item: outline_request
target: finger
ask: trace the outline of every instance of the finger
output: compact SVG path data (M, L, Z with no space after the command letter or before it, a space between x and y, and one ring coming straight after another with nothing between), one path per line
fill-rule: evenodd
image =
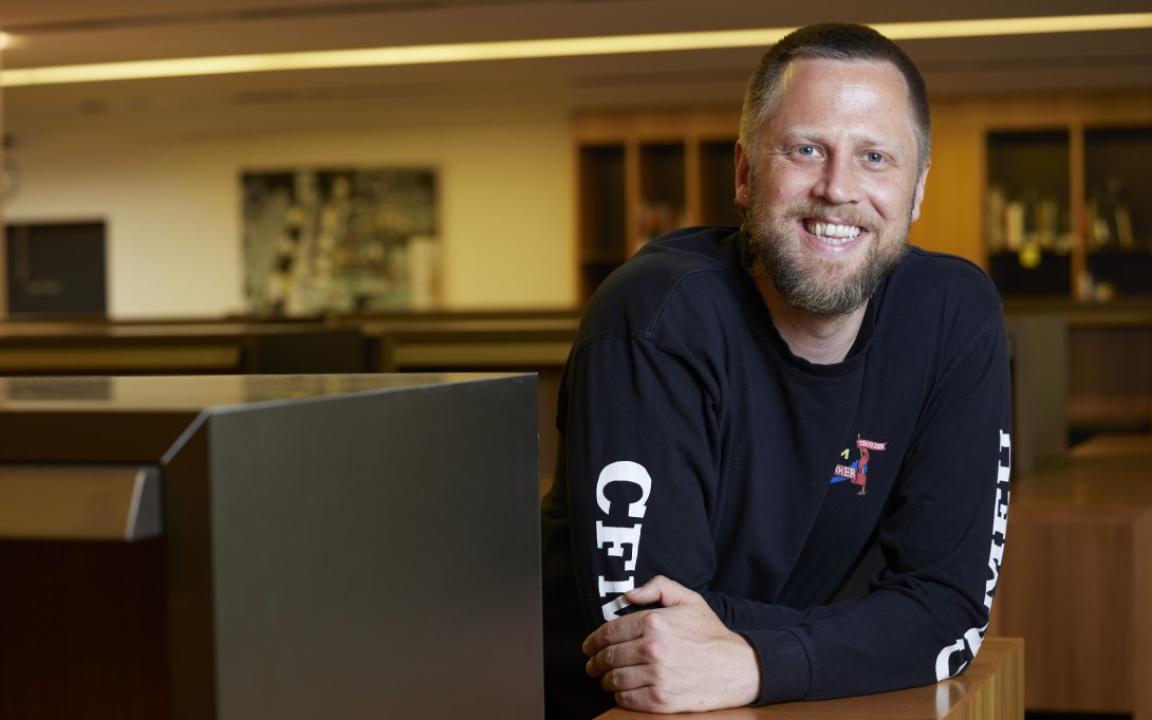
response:
M609 646L593 655L586 663L586 672L593 677L599 677L613 669L644 664L652 659L651 643L641 639Z
M604 674L601 678L601 685L605 691L616 692L635 690L649 685L651 681L649 666L633 666L624 668L618 668Z
M666 607L703 601L698 594L675 581L663 576L656 576L643 585L626 593L625 597L630 603L638 605L648 605L657 604Z
M671 712L675 709L667 702L665 698L650 685L633 689L618 691L613 694L618 705L627 709L644 712Z
M642 620L647 611L643 611L621 617L600 626L585 639L582 645L582 650L586 656L592 656L606 647L639 638L643 632Z

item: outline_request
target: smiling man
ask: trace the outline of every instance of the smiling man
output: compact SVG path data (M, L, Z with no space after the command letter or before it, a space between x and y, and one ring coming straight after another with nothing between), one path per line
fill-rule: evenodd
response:
M980 648L1000 571L1008 504L1010 393L999 297L982 271L964 260L908 247L907 236L923 197L930 156L929 115L924 83L914 65L895 44L865 26L825 24L798 30L770 49L748 86L736 153L736 203L746 211L742 229L691 228L655 241L607 280L590 303L565 373L558 419L562 442L559 476L543 505L548 716L590 718L615 702L636 710L671 712L869 693L938 681L962 671ZM873 549L881 559L865 592L851 579L868 571Z

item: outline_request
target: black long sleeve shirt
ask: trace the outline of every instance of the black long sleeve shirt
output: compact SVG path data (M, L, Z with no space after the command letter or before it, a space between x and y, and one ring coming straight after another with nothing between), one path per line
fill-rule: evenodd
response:
M584 675L580 642L594 627L626 611L621 594L661 573L701 593L721 620L751 643L760 660L762 691L757 703L863 694L934 682L960 672L979 650L998 577L1007 516L1010 412L1009 372L998 294L981 271L964 260L912 248L872 297L856 341L843 363L814 365L789 352L741 261L742 237L730 230L696 228L653 242L605 283L589 306L563 380L558 417L562 453L555 485L544 501L546 673L551 714L586 718L611 705L611 697ZM886 564L863 597L831 603L871 544L881 547Z

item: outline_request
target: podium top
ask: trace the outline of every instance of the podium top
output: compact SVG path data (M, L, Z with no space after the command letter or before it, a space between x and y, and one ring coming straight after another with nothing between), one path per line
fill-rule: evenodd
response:
M123 412L178 411L197 413L211 407L295 400L378 391L395 391L440 385L482 381L517 376L512 373L396 373L388 374L232 375L87 377L28 377L0 378L0 413L25 412Z
M325 399L428 389L438 387L525 377L524 373L443 373L435 374L229 375L27 378L0 378L0 462L155 462L199 415Z

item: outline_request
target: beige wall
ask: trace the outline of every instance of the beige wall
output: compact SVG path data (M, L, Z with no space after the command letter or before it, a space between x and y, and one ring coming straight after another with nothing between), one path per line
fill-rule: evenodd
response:
M449 308L563 306L576 302L573 242L573 167L567 108L546 103L476 102L398 106L371 102L323 106L302 104L242 111L122 111L16 128L23 188L5 212L9 222L71 218L104 218L108 222L109 312L115 318L216 315L243 310L239 180L241 169L273 169L300 165L431 166L439 169L445 305Z

